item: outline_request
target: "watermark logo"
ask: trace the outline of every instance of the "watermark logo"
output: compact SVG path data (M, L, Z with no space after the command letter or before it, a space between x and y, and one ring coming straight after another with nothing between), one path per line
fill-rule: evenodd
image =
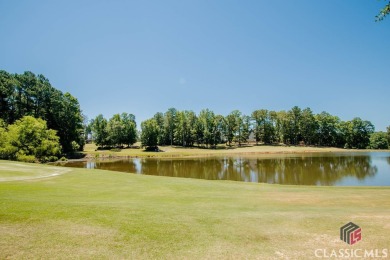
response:
M326 248L318 248L314 250L314 254L316 258L328 258L333 259L348 258L361 258L365 259L376 258L388 258L389 254L389 249L385 248L380 249L378 248L365 249L361 248L351 247L348 246L347 248L332 249ZM362 232L361 228L357 225L351 222L350 222L340 228L340 239L346 243L352 245L363 239L362 238Z
M361 240L362 239L361 228L357 225L351 222L348 223L340 228L340 239L350 245L352 245Z

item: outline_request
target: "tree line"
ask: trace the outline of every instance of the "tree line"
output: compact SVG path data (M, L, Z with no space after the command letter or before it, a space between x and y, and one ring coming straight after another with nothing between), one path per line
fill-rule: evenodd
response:
M115 114L108 120L101 114L91 121L87 128L88 132L92 133L95 144L102 147L116 147L125 145L128 147L134 144L137 140L137 127L134 114L123 113L121 114Z
M0 69L0 116L4 129L26 116L42 119L46 125L47 129L55 130L59 138L59 142L64 153L74 152L76 150L82 150L84 143L84 136L83 117L78 100L69 93L64 93L54 88L46 77L40 74L36 76L34 73L27 71L22 74L12 74Z
M236 144L240 146L245 143L252 137L256 144L266 144L307 145L363 149L367 148L380 149L387 149L390 141L390 126L387 133L381 132L375 133L374 125L369 121L357 117L349 121L343 121L338 117L325 112L314 114L310 108L302 109L296 106L287 111L270 111L265 109L255 110L249 115L245 115L236 109L226 116L219 115L208 109L201 110L198 115L191 111L181 111L171 108L164 113L158 112L151 118L141 123L141 141L143 146L152 148L158 145L176 145L186 147L195 145L214 148L219 144L225 143L230 146Z

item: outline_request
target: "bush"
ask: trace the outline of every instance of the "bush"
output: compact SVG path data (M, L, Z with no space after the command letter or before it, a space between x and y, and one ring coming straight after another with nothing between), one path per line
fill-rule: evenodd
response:
M44 120L35 118L30 116L26 116L6 128L0 126L0 158L13 160L13 159L30 162L38 160L45 162L46 161L51 161L59 158L55 157L61 153L61 147L59 143L59 138L56 134L56 131L47 128L47 124Z
M27 155L19 154L21 155L17 155L16 158L17 161L32 163L36 162L38 160L34 157L36 156L31 155Z
M374 132L370 137L370 143L369 148L374 149L387 149L389 148L389 144L387 138L387 134L383 132Z

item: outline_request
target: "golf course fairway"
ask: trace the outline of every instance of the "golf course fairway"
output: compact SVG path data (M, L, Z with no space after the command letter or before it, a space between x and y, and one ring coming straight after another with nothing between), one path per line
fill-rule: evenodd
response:
M224 181L212 181L193 179L147 176L107 171L57 167L16 162L0 161L0 259L39 259L44 258L69 259L73 258L86 259L294 259L315 259L318 252L346 249L378 250L379 254L390 246L390 187L336 187L290 186ZM340 227L351 221L362 228L362 239L352 246L340 240Z

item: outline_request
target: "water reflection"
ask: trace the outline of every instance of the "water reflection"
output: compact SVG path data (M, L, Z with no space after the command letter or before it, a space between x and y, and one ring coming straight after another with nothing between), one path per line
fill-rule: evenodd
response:
M109 161L69 162L65 166L84 168L93 168L150 175L180 177L213 180L232 180L236 181L304 185L390 185L390 157L388 153L387 154L371 155L340 155L289 157L267 158L207 158L185 159L154 159L150 158Z

